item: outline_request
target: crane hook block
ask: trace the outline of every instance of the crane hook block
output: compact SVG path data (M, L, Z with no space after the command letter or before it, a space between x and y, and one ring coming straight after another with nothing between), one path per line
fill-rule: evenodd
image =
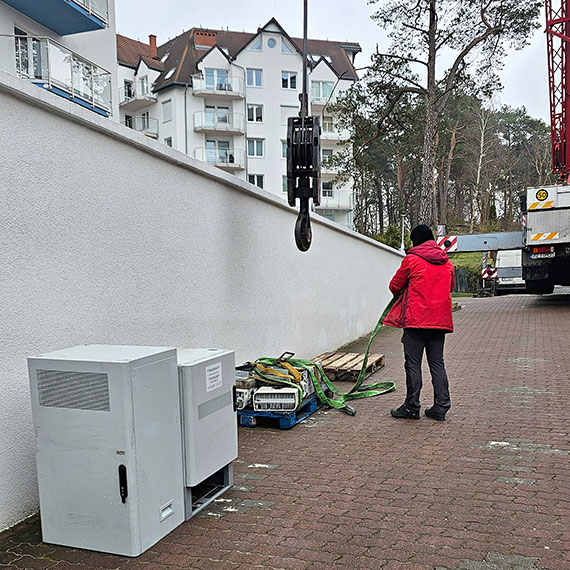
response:
M312 198L315 206L319 206L320 202L320 117L305 116L307 117L289 117L287 128L287 186L288 202L290 206L294 207L297 198Z

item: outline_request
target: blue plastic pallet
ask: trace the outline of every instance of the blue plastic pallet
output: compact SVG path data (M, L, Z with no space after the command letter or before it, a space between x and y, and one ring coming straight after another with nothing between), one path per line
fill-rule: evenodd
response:
M240 426L249 427L257 427L259 418L269 418L279 420L279 429L290 429L316 411L324 405L318 401L317 397L314 395L305 400L301 409L295 412L280 412L264 411L242 410L237 411Z

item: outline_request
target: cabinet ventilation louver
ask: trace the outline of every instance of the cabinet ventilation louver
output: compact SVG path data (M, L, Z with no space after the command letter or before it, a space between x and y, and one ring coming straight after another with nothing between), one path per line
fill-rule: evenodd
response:
M101 373L95 373L37 369L37 383L40 406L99 411L110 411L108 375Z

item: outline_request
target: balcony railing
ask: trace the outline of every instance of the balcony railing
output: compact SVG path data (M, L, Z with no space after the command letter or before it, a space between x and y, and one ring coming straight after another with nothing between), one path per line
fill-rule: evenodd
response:
M238 149L222 149L200 148L195 148L195 158L204 162L215 165L221 168L245 170L245 151Z
M22 79L26 79L50 91L106 116L111 115L111 73L66 48L49 38L36 36L12 35L0 35L0 68Z
M341 138L341 134L334 123L330 121L322 121L322 129L321 138L328 140L336 140Z
M320 205L316 208L317 212L320 209L351 210L353 209L353 195L352 190L348 188L337 187L332 190L333 196L325 196L323 189L321 192L321 198Z
M108 22L108 9L107 0L70 0L73 2L81 6L86 10L88 14L91 14L97 17L106 22Z
M125 85L119 89L119 105L126 108L135 109L138 107L142 108L150 103L157 102L157 97L151 92L151 86L147 80L138 79L130 83Z
M244 94L244 81L242 78L230 76L216 77L208 77L206 78L202 75L192 75L193 95L222 95L228 97L239 98L243 98Z
M194 113L194 130L201 132L217 132L219 131L226 132L245 133L245 125L246 127L245 115L237 113L220 114L219 111L215 112L203 111L198 111Z
M159 130L159 123L158 119L142 115L127 118L123 124L132 129L138 132L140 132L152 138L158 138Z
M317 95L319 96L311 96L311 104L314 106L324 106L329 100L330 96L323 96Z
M108 23L108 0L4 0L4 2L44 26L62 36L96 30L104 29Z

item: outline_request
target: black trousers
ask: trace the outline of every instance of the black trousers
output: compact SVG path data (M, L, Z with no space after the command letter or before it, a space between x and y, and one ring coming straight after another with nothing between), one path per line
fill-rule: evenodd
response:
M431 375L434 393L434 411L445 414L451 407L449 392L448 378L446 373L443 354L445 338L445 332L435 329L417 329L405 328L402 338L405 359L406 385L407 391L405 405L409 410L420 411L420 394L422 386L422 362L424 350L426 354Z

